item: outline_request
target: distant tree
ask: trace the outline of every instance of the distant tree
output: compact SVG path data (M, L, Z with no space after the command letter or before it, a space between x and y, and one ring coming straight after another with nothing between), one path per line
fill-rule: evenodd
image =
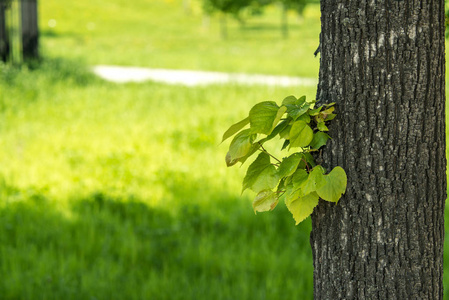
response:
M222 38L227 38L227 21L226 19L227 15L231 15L235 17L241 21L240 15L241 11L252 3L252 0L203 0L203 8L206 13L211 14L215 12L220 12L220 30Z
M256 10L262 12L264 6L270 5L276 3L280 5L281 11L281 33L284 38L288 38L289 27L288 24L288 11L291 10L297 12L299 16L303 16L302 15L307 4L313 0L256 0L252 3L251 7Z
M5 61L8 59L10 50L10 46L9 35L6 20L6 12L12 2L9 0L1 0L0 3L0 60Z
M302 15L305 8L307 4L308 0L282 0L280 1L281 7L281 29L282 35L284 38L288 38L289 31L288 26L288 10L292 10L296 11L299 15Z
M21 24L22 46L22 54L24 60L31 59L37 59L39 55L38 53L39 41L38 18L37 0L21 0Z

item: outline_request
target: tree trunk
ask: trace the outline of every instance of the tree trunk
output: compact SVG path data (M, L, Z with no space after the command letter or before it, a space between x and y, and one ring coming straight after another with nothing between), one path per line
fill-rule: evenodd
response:
M6 23L6 4L0 2L0 60L1 60L5 62L8 60L10 49L10 44L7 26Z
M38 36L39 38L37 15L37 0L21 0L21 13L22 17L21 19L22 37L23 59L33 59L38 58Z
M287 39L289 34L288 29L288 7L286 3L282 1L281 6L281 33L283 38L286 39Z
M322 102L336 102L337 117L330 129L332 138L323 156L328 168L341 165L348 174L348 187L345 195L337 205L321 201L312 216L313 226L311 240L314 262L314 299L443 299L443 259L444 213L446 194L445 122L444 0L327 0L321 2L322 23L320 76L317 97Z
M227 39L228 36L227 31L227 18L226 13L222 12L223 13L220 13L219 23L220 25L220 34L222 39Z

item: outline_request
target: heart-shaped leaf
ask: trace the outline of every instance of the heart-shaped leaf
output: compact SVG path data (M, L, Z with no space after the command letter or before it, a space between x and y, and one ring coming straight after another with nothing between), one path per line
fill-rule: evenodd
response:
M297 225L309 216L311 215L315 207L318 205L319 199L318 195L316 193L312 193L305 196L299 197L290 201L286 201L286 205L289 210L292 214L295 220Z
M346 191L347 181L347 176L345 172L342 168L337 166L328 174L323 176L324 184L317 189L317 194L323 199L330 202L338 202L342 195Z
M296 121L292 126L290 133L290 148L293 147L305 147L309 145L313 138L313 131L307 123L303 121Z
M287 108L285 106L279 107L275 102L271 101L265 101L255 105L249 112L249 116L250 128L252 133L259 133L269 135L273 130L282 117L282 115L286 112Z

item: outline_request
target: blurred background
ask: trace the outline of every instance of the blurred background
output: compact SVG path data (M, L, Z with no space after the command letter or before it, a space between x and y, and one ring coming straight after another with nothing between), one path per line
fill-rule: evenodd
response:
M40 0L20 5L17 1L2 0L0 7L0 57L6 62L0 63L0 299L313 299L312 259L309 241L310 219L295 227L293 218L282 204L272 212L254 215L251 205L252 192L239 193L246 167L225 168L226 143L220 145L222 133L232 124L246 117L248 110L257 102L269 100L280 102L287 95L315 97L316 86L312 84L290 86L230 83L191 86L166 84L155 81L116 83L106 81L92 73L95 66L106 65L292 76L302 78L318 78L319 57L313 55L319 44L320 14L318 1L294 0L86 0L72 1ZM20 34L27 25L29 39L22 39ZM445 268L448 275L449 262L447 258ZM25 15L28 25L20 18Z

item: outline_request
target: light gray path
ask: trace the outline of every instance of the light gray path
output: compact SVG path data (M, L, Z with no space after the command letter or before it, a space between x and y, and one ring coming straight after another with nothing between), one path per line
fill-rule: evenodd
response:
M293 86L313 86L317 85L317 80L312 78L306 78L283 76L262 75L258 74L229 73L182 70L155 69L136 67L126 67L118 66L98 65L93 68L94 73L107 80L119 83L134 82L141 82L149 80L171 84L180 84L189 86L204 85L222 83L235 83L253 85L257 84L262 85Z

